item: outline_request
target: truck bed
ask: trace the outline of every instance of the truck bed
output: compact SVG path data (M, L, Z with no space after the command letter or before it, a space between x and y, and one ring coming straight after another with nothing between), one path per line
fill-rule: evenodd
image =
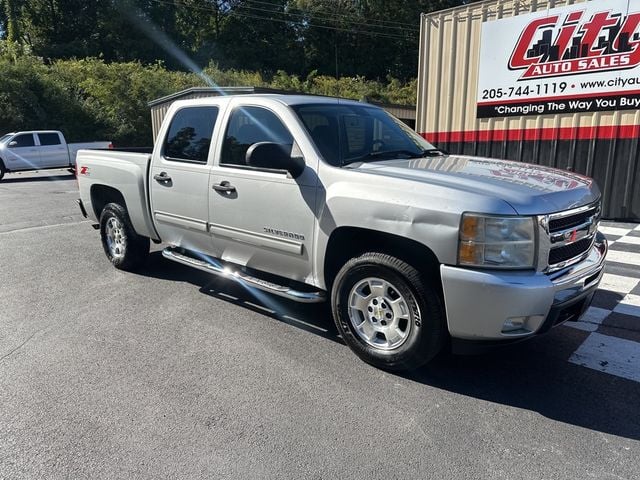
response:
M67 148L69 155L69 161L71 166L75 165L76 160L78 151L88 149L108 149L112 142L106 141L97 141L95 142L71 143L67 143Z
M108 190L117 190L122 194L132 223L135 230L138 234L154 239L159 239L150 214L148 179L151 156L149 153L140 153L131 151L113 150L80 150L77 156L76 165L80 194L90 219L100 222L93 201L99 201L100 196L96 192Z

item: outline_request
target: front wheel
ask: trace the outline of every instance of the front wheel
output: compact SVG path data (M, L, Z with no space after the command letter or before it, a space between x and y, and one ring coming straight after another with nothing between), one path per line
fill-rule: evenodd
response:
M378 253L366 253L347 262L338 273L333 285L331 298L333 314L337 329L349 347L364 361L380 368L396 371L415 369L427 363L440 351L445 339L445 315L440 297L435 288L423 280L419 272L403 261L389 255Z
M141 236L136 233L132 226L126 209L120 205L115 203L109 203L104 208L100 217L100 230L102 243L106 256L115 267L122 270L129 271L135 270L143 265L147 258L150 244L148 238Z
M2 160L0 160L0 179L1 181L6 172L6 169Z

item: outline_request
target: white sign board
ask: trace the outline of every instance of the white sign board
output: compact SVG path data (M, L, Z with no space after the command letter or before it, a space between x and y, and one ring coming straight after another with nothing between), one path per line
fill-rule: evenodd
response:
M477 104L477 118L636 109L640 108L640 0L595 0L588 2L483 23Z

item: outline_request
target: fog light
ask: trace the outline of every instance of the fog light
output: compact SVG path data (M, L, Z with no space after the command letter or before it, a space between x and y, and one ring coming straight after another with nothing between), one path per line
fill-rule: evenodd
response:
M525 328L527 321L527 317L512 317L507 319L504 324L502 329L502 333L527 333L530 331Z

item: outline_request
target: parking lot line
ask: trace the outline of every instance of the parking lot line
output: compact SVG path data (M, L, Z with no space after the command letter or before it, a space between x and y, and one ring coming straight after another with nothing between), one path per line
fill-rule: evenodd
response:
M636 278L605 273L599 286L599 289L603 290L607 290L619 293L628 294L637 286L640 280Z
M628 229L616 227L601 226L597 229L606 235L623 236L627 235L632 229Z
M613 250L609 250L607 256L607 260L615 262L623 263L640 266L640 254L632 253L621 251Z
M640 382L640 343L616 337L601 334L595 332L590 334L580 347L576 350L570 358L569 362L599 371L638 382Z
M640 317L640 296L638 295L628 294L616 307L613 311L617 313L621 313L638 317Z

